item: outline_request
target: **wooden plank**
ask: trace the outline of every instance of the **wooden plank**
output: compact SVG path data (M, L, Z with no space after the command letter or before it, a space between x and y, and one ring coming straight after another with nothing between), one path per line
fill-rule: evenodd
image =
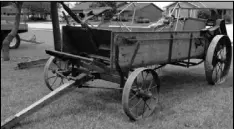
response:
M1 129L9 129L19 122L21 120L35 112L39 110L48 104L52 102L60 97L66 93L73 90L75 81L72 81L65 84L64 84L58 88L51 92L47 95L45 96L41 99L37 101L28 107L24 109L18 113L11 117L10 117L7 119L2 123L1 124Z
M31 43L39 44L43 44L45 42L38 42L34 40L28 40L20 38L22 39L19 40Z
M14 69L23 69L35 67L40 66L44 66L48 59L49 58L46 58L42 59L34 60L26 62L22 62L18 63L16 68Z

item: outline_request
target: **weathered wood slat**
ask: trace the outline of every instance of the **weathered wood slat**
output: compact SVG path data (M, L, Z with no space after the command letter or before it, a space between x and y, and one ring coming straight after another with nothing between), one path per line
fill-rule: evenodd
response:
M182 33L176 32L178 33L165 33L167 32L161 33L143 33L139 32L125 33L120 32L122 33L116 32L118 33L114 33L114 36L120 36L128 38L130 38L134 36L136 39L166 39L164 40L149 40L141 41L140 46L140 48L137 53L133 64L131 65L134 67L145 66L149 65L160 64L169 63L168 58L168 54L171 53L170 59L173 63L173 61L183 60L188 58L189 47L190 45L189 40L190 42L191 38L190 34L193 33L193 39L191 43L191 52L190 57L192 58L201 57L204 53L204 48L202 45L203 43L199 41L202 40L199 32ZM131 57L133 52L135 48L135 44L128 44L124 43L120 44L117 41L116 44L118 44L119 48L119 63L121 67L122 68L126 68L131 61ZM169 47L171 43L173 44L171 48L170 50ZM197 47L197 43L202 44L198 46ZM173 36L173 40L171 36L171 34Z
M26 62L22 62L18 63L16 69L23 69L35 67L40 66L44 66L46 62L48 59L49 58L43 58L45 59L40 59Z

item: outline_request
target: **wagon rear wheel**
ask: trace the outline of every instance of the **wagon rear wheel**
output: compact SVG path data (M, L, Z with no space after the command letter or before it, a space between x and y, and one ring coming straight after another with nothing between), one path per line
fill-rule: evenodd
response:
M44 68L44 80L47 87L52 91L60 86L60 85L65 83L69 81L68 80L66 77L67 76L70 74L69 69L68 61L63 61L59 59L54 57L55 56L51 56L47 62Z
M232 48L230 39L226 36L222 35L218 35L214 37L208 48L207 55L206 53L205 68L206 78L209 84L215 85L216 84L220 84L224 82L227 76L230 69L232 57Z
M144 68L138 68L133 72L131 73L126 82L123 90L122 101L124 111L128 117L132 120L136 120L148 117L152 114L157 104L159 98L159 94L158 93L160 84L158 76L156 72L150 69Z

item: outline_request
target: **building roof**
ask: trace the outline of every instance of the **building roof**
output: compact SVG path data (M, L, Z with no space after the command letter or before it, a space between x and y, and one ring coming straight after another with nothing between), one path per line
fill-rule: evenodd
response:
M217 9L233 9L233 2L186 2L191 5L195 8L202 8ZM178 2L174 2L170 4L165 7L166 8L173 6Z
M150 5L152 5L162 11L163 11L163 10L154 4L152 3L135 3L135 7L137 11L138 10ZM127 6L130 4L128 4L119 8L118 9L118 10L122 10L125 9L127 11L133 11L134 9L134 5Z
M205 8L210 8L225 9L233 9L233 2L201 2L207 7Z
M75 7L71 8L71 10L89 10L91 5L93 2L81 2L83 3L76 4ZM126 2L117 2L117 6L121 6L120 7L126 4ZM102 8L102 7L101 6L101 8Z

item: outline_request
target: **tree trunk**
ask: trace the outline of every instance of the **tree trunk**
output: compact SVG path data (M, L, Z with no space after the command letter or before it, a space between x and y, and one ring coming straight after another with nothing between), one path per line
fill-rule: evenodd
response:
M58 13L57 2L51 2L51 12L52 24L53 28L54 44L54 49L59 51L60 49L61 51L61 41L60 28L59 24Z
M2 51L3 59L4 61L8 61L10 60L9 51L9 47L10 41L11 43L14 37L15 37L18 31L20 22L21 10L21 9L23 2L15 2L16 6L16 10L17 10L15 18L15 21L13 27L11 31L6 37L3 41L3 46Z

